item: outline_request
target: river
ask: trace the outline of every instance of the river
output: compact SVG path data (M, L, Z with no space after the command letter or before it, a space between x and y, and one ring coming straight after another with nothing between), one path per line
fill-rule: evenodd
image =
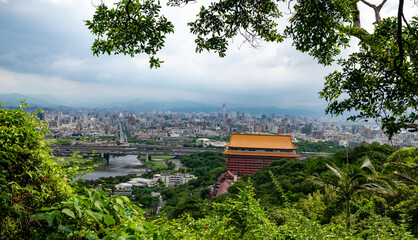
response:
M123 156L110 156L109 165L105 164L96 168L89 174L84 175L79 178L89 180L94 180L98 179L102 177L120 176L130 174L136 174L139 176L147 171L142 162L137 159L137 155L127 155Z

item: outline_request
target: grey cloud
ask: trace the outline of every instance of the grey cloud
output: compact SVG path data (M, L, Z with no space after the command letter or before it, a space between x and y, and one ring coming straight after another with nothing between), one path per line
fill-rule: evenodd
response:
M101 95L109 97L119 98L141 94L152 93L160 98L197 100L217 102L229 102L257 106L299 107L309 101L319 108L323 107L323 101L318 99L316 92L321 89L317 81L323 82L322 78L327 70L320 67L308 56L297 52L287 45L272 48L274 52L270 52L268 44L257 50L249 48L245 45L238 49L239 41L232 42L226 57L222 59L212 53L195 54L192 35L168 35L166 47L158 56L166 61L159 70L149 70L147 55L134 58L122 56L107 56L93 57L89 47L93 39L81 20L92 17L84 14L87 10L83 9L81 14L78 7L91 8L90 1L83 5L79 3L75 6L52 4L44 1L18 0L1 4L0 13L0 67L11 72L35 75L40 79L63 79L56 83L56 93L49 85L47 89L57 96L65 94L68 99L81 98L79 89L92 88L91 99ZM176 25L176 32L182 34L188 32L185 25ZM58 86L61 82L74 88L74 92ZM40 83L47 83L42 80L36 80ZM318 76L318 80L311 77ZM87 96L88 91L82 93Z

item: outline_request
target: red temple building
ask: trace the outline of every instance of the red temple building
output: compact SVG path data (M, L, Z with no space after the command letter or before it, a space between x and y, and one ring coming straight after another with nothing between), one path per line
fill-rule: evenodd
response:
M241 180L242 177L229 171L227 171L219 176L216 182L213 184L211 194L209 195L210 199L211 199L220 195L228 192L227 190L229 186L233 185L237 180Z
M238 134L232 133L230 141L226 146L225 150L223 153L227 155L227 170L240 175L247 175L251 174L274 161L284 159L294 159L301 156L295 153L296 148L292 143L290 135L276 135L254 134Z

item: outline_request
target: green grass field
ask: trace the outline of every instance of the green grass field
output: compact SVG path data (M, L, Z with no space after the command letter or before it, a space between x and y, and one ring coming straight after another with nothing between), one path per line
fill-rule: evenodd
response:
M166 169L166 168L163 162L147 161L146 160L145 164L147 167L153 170L161 170Z

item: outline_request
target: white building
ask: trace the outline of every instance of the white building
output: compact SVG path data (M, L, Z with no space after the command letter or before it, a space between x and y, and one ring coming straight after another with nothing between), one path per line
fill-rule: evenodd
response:
M188 181L192 179L194 179L198 178L193 175L187 173L185 174L181 173L171 174L166 172L162 172L164 173L161 173L161 179L167 187L168 186L175 186L187 183Z
M133 188L134 186L141 187L147 187L157 186L158 184L158 179L156 178L152 179L140 178L133 178L128 181L129 182L117 184L115 185L116 189L122 189L129 190Z

